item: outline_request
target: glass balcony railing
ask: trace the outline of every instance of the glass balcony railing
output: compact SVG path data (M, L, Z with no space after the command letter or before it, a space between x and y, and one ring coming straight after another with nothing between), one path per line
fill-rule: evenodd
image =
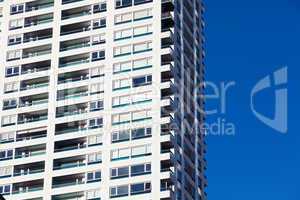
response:
M55 151L53 152L60 152L74 150L82 149L87 147L87 145L85 144L79 144L81 145L77 145L65 147L53 150Z
M88 59L84 59L82 60L74 61L61 64L58 66L62 68L63 67L67 67L71 66L78 65L85 63L89 63L91 61Z
M48 135L46 134L42 134L40 135L30 136L18 138L17 137L16 141L23 141L36 139L45 137Z
M33 89L37 88L46 87L50 84L48 83L41 83L39 84L28 85L24 87L21 87L20 89L21 91Z
M28 107L36 105L44 104L48 103L48 99L42 99L44 100L39 100L28 102L21 103L20 102L19 107Z
M61 113L59 113L55 116L57 117L60 118L58 117L63 117L75 115L83 114L88 112L88 110L86 109L82 109L74 111L73 111Z
M46 152L45 150L40 150L42 151L29 152L18 154L15 155L15 159L24 158L35 156L43 155L47 153Z
M82 43L81 43L70 45L69 46L60 48L60 51L66 51L70 50L75 49L86 47L87 47L91 46L89 42L84 42Z
M43 190L43 187L41 186L39 187L33 187L29 188L27 187L23 189L15 190L12 191L12 194L17 194L31 192Z
M39 169L33 170L27 169L29 170L26 170L18 172L14 172L14 174L12 175L17 176L21 176L33 174L40 173L44 172L44 169Z
M22 119L18 121L18 124L24 124L28 123L41 121L43 120L47 120L48 118L48 116L41 116L37 117L30 117Z
M37 36L28 38L24 38L23 41L25 43L36 41L50 38L53 36L51 35L45 35L41 36Z
M34 26L42 24L49 23L53 21L53 18L49 18L47 19L43 19L34 21L26 22L25 21L24 27L27 27Z
M81 97L88 96L88 92L82 92L80 93L72 94L60 97L58 97L58 100L63 100L77 98Z
M40 4L32 6L26 6L28 7L24 10L27 12L34 11L34 10L38 10L46 8L53 7L54 3L55 2L47 2L49 3Z
M62 20L69 19L82 16L90 15L91 13L91 11L86 11L82 12L74 13L73 14L62 16Z
M51 53L51 50L42 50L40 51L32 52L23 54L22 58L27 58L39 56L49 54Z
M65 183L56 184L53 184L52 188L57 188L71 186L85 184L84 180L81 180L77 179L71 182Z
M82 162L78 162L76 163L71 163L61 164L60 166L56 166L52 168L55 170L66 169L70 168L74 168L84 166L87 164Z

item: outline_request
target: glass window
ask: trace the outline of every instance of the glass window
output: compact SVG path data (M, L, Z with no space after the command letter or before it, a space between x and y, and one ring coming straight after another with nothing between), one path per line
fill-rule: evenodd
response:
M110 197L125 196L127 196L129 191L127 190L129 190L128 185L121 185L123 186L119 186L111 187L110 190Z
M10 132L6 133L1 133L0 136L0 143L4 141L9 141L14 140L14 137L15 133L13 132Z
M130 154L130 148L122 148L124 149L120 149L112 150L111 153L111 159L113 160L120 159L129 158Z
M88 157L88 164L97 163L102 161L102 153L100 152L95 152L97 153L89 154Z
M142 68L149 66L152 66L152 58L144 58L142 59L134 60L133 63L133 69L137 69Z
M90 190L86 192L87 200L92 200L98 198L100 198L101 194L101 193L100 189L95 189L97 190Z
M152 83L152 75L149 75L145 76L133 78L132 83L133 81L133 87L137 87L150 84Z
M131 155L134 157L144 155L150 154L151 152L151 145L145 145L141 146L133 147L131 151Z
M11 20L9 24L9 29L11 30L21 28L23 27L23 19L14 19L16 20Z
M116 56L127 55L131 53L131 45L124 45L126 46L115 47L114 50L114 56Z
M152 25L147 25L145 26L135 27L133 30L133 32L134 36L138 36L143 35L149 33L153 32L152 31Z
M124 14L116 15L115 18L115 24L118 24L130 22L132 21L132 13L122 13Z
M9 194L11 189L11 185L1 185L0 188L0 194Z
M103 12L107 10L107 5L106 1L102 2L101 2L97 4L93 5L93 12L96 13Z
M102 134L98 134L100 135L96 135L90 136L88 138L88 145L90 146L98 144L102 144Z
M6 77L9 77L19 75L19 66L15 66L13 67L7 67L6 70Z
M90 182L97 181L101 180L101 171L97 171L93 172L88 172L87 175L87 182Z
M134 20L140 20L145 18L152 17L152 9L147 9L143 10L135 11L133 14Z
M21 57L21 51L19 50L14 50L12 51L8 51L7 54L7 59L8 61L20 59Z
M11 149L7 149L9 150L1 150L0 153L0 160L12 159L13 154L13 150Z
M127 7L132 5L132 0L115 0L115 7L116 9L124 7Z
M13 92L18 91L18 83L16 82L9 82L11 83L6 83L4 87L5 93Z
M129 79L122 79L118 80L114 80L113 83L113 89L117 89L130 87L130 83Z
M93 29L103 28L106 27L106 18L100 18L102 19L97 19L93 21Z
M90 103L90 111L98 111L103 109L104 105L104 104L103 100L99 100L91 102Z
M100 93L104 91L104 84L102 81L101 83L97 83L90 85L90 94L95 94Z
M2 119L2 126L4 126L15 125L17 120L17 116L15 115L9 115L7 116L3 116Z
M136 53L142 52L144 51L151 50L152 48L152 42L143 42L145 43L141 43L135 44L133 46L133 52Z
M130 132L129 130L125 130L123 131L113 132L112 135L112 142L127 141L130 139Z
M145 137L150 136L151 136L151 128L138 128L140 129L136 129L132 130L132 139L136 139Z
M17 100L15 99L7 99L9 100L4 100L3 103L3 107L4 111L6 109L10 109L18 107L17 106Z
M132 62L130 61L125 61L127 62L115 63L113 66L113 72L116 73L121 72L130 71L132 67Z
M9 36L8 39L8 45L19 44L21 43L22 39L22 35L12 35L14 36Z
M21 13L24 11L24 5L22 4L18 4L16 5L12 5L10 9L10 14L14 14Z
M100 76L104 75L104 66L99 66L101 67L95 67L90 69L90 74L91 78L99 77Z
M131 175L134 176L147 173L151 172L151 164L149 163L145 164L143 164L135 165L131 166Z
M98 44L105 43L105 34L103 33L101 34L92 36L92 44L94 45Z
M111 178L124 177L128 177L129 175L129 168L127 165L126 167L122 167L116 168L111 169Z
M103 125L103 118L97 118L93 119L90 119L89 122L89 128L96 128L104 126Z
M114 39L116 40L128 38L131 38L132 34L132 29L130 28L131 29L127 29L116 31L114 34Z
M102 60L105 59L105 52L103 49L102 51L92 52L92 61Z
M149 182L145 183L140 183L132 184L130 188L131 188L131 194L137 194L146 192L150 192L151 190L151 183Z

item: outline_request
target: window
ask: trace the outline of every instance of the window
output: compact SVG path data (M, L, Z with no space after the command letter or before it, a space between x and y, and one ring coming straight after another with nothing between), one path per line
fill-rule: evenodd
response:
M11 83L6 83L4 87L4 93L8 93L18 91L18 83L16 82L9 82Z
M131 118L131 116L129 112L127 113L116 114L112 116L112 124L115 125L121 124L124 123L129 123Z
M100 67L91 68L90 71L90 77L92 78L99 77L104 75L104 66L100 66Z
M113 66L113 73L117 73L131 71L132 66L132 62L130 61L126 61L128 62L115 63Z
M7 116L3 116L2 119L2 127L7 126L15 125L17 120L17 116L15 115L9 115Z
M132 95L132 104L134 104L147 101L151 100L151 92L143 92L145 93L140 93Z
M22 35L12 35L14 36L9 36L8 39L8 45L12 45L19 44L22 42Z
M128 95L124 95L126 96L121 96L113 97L112 102L112 106L115 107L123 106L131 104L130 103L130 96Z
M88 146L92 146L102 144L102 134L98 135L89 136L88 139Z
M150 110L143 110L141 111L136 111L132 112L132 121L137 121L146 119L151 118L151 115Z
M19 70L20 72L19 67L20 66L15 66L13 67L7 67L5 71L5 75L6 77L10 77L19 75Z
M124 14L116 15L115 18L115 25L124 23L131 22L132 20L132 13L122 13Z
M113 132L111 136L112 143L120 142L122 141L126 141L130 140L130 131L128 130L125 130L121 131Z
M152 129L150 128L138 128L140 129L136 129L132 130L132 139L134 139L132 140L146 137L150 137L152 134Z
M10 8L10 13L11 15L19 13L22 13L24 10L24 5L22 4L18 4L16 5L12 5Z
M14 141L14 132L10 132L6 133L1 133L0 136L0 143L2 143L10 141Z
M90 111L98 111L103 109L103 100L100 100L96 101L90 102Z
M100 189L95 189L97 190L90 190L86 192L86 196L87 200L101 199L100 198L101 194Z
M151 173L151 164L149 163L145 163L147 164L143 164L135 165L131 166L131 176L135 176L144 174Z
M100 50L102 51L92 52L92 61L96 61L105 59L105 51L104 50Z
M16 108L17 106L17 100L15 99L6 99L8 100L4 100L3 103L3 110Z
M152 2L154 0L134 0L134 5L139 5L140 4Z
M5 195L6 194L10 194L11 190L11 185L1 185L0 188L0 194Z
M115 8L117 9L130 6L132 5L132 0L115 0Z
M127 29L116 31L114 33L114 40L117 41L115 40L127 39L132 37L132 29L130 28L131 29Z
M150 66L151 68L152 64L152 58L145 58L141 59L135 60L133 62L133 70L136 70L146 68Z
M152 25L147 25L145 26L135 27L133 30L133 35L136 37L152 33Z
M142 43L134 44L133 47L133 52L135 53L139 53L147 51L152 50L152 42L144 42Z
M121 185L123 186L119 186L111 187L110 190L110 196L111 198L115 197L128 196L129 191L127 190L129 190L128 185Z
M149 182L145 183L141 183L131 184L130 191L131 195L140 194L142 193L146 193L151 191L151 183Z
M133 87L137 87L151 84L152 82L152 75L148 75L146 76L145 76L133 78L132 83Z
M130 83L129 79L121 79L119 80L114 80L113 83L113 89L115 90L128 88L130 87Z
M111 158L112 162L114 160L124 159L128 159L130 156L130 148L125 148L121 149L116 149L111 151Z
M18 29L23 27L23 19L14 19L16 20L11 20L9 23L9 30L11 30Z
M12 172L12 167L8 166L6 167L1 167L0 170L0 178L3 177L7 177L11 176Z
M114 57L121 56L123 56L131 54L131 45L126 45L122 46L116 47L114 49Z
M152 17L152 10L151 8L149 9L142 10L136 11L134 12L133 15L134 20L140 20Z
M100 44L105 43L105 34L103 33L101 34L92 36L92 45Z
M7 54L7 61L17 60L21 58L21 50L14 50L12 51L8 51Z
M133 157L146 156L151 154L151 145L149 144L147 145L140 146L134 147L132 148L131 152L131 156Z
M97 19L93 21L93 29L103 28L106 27L106 18L100 18L102 19Z
M101 2L97 4L93 5L93 13L97 13L106 11L107 9L107 5L106 1L102 1L104 2Z
M87 175L87 183L100 181L101 179L101 171L96 171L94 172L88 172Z
M0 160L6 160L14 158L13 157L13 150L11 149L7 150L0 150Z
M101 93L105 92L104 91L104 83L102 82L100 83L96 83L91 85L90 88L90 93L91 95Z
M102 162L102 154L101 152L97 152L95 153L89 154L88 157L88 164L91 164L98 163Z
M129 168L127 165L126 167L122 167L116 168L111 169L111 171L110 175L111 179L122 178L129 177Z
M89 128L93 128L91 129L95 128L98 128L103 126L103 118L97 118L93 119L90 119L89 122Z

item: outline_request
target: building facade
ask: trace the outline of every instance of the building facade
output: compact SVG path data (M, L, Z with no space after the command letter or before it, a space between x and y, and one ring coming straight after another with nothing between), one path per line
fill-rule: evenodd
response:
M0 134L0 193L8 200L106 200L110 199L123 200L206 200L205 188L207 183L204 173L206 168L204 135L200 127L204 122L202 90L202 83L204 75L203 53L203 6L201 0L0 0L0 38L1 42L0 61L0 117L1 121Z

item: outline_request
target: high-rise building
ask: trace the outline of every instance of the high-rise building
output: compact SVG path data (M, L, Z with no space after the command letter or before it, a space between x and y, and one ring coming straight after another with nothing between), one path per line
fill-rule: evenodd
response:
M0 38L1 42L0 61L0 124L0 193L8 200L168 200L206 200L205 188L207 183L204 173L206 168L204 136L201 127L204 121L202 90L204 72L203 57L203 6L201 0L0 0Z

